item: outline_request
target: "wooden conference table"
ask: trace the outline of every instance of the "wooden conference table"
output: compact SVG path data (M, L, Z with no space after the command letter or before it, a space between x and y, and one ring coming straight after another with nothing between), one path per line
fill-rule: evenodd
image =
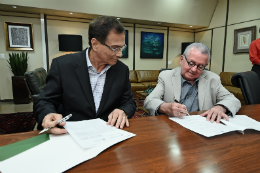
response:
M136 134L136 136L113 146L101 153L96 157L81 164L67 171L68 172L117 172L121 173L132 172L200 172L204 173L219 172L260 172L260 132L253 130L246 130L244 135L237 132L231 132L218 136L207 138L191 131L168 119L168 116L158 116L130 119L130 127L123 129ZM0 135L0 146L5 145L38 135L38 131L34 132L30 132L5 135ZM255 105L243 106L237 114L246 115L260 121L260 105Z

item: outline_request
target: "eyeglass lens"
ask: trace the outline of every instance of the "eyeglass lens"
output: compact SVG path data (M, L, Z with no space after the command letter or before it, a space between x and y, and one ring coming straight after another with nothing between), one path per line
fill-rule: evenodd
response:
M115 53L117 53L119 50L124 51L126 47L126 43L124 46L120 47L117 48L112 51Z
M109 48L114 52L112 53L117 53L121 50L122 51L124 51L127 46L126 43L124 46L116 48L113 48L104 43L102 44L106 46Z
M186 57L187 56L184 56L187 62L189 67L193 67L196 66L196 63L192 62L193 61L188 61ZM204 70L205 68L205 66L200 64L201 65L197 65L197 69L200 70Z

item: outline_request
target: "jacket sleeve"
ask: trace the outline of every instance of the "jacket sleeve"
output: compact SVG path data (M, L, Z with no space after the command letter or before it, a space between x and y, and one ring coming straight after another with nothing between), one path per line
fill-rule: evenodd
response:
M220 80L219 78L217 85L215 85L216 91L216 104L214 105L222 105L228 109L232 114L233 116L238 112L241 107L241 102L231 93L222 85Z
M150 116L154 116L155 114L156 109L165 101L161 100L164 98L165 86L164 80L163 80L162 76L163 72L162 71L159 75L158 79L158 83L154 89L146 98L144 102L144 108L148 110L150 115Z
M128 69L126 73L125 85L125 89L123 94L121 98L119 109L123 110L126 114L129 120L134 114L136 109L136 104L133 98L133 93L131 91L131 86L129 78L129 69L127 68Z
M257 66L260 62L260 58L259 55L260 57L259 53L260 49L259 51L257 48L256 42L255 42L251 43L251 44L249 48L249 54L250 62L251 60L252 64L257 64Z
M60 73L58 65L56 59L53 59L51 67L46 79L46 84L45 88L41 91L41 93L39 97L34 104L33 111L35 117L39 125L41 125L44 118L47 114L52 113L56 113L59 106L60 106L61 102L62 92L62 88L60 78Z

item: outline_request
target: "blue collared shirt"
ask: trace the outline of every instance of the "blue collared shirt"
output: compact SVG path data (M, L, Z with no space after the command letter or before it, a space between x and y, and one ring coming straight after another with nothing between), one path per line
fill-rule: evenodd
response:
M197 78L193 84L192 84L183 78L181 74L181 90L180 103L185 105L189 113L190 112L195 111L199 111L198 93L198 86L199 78ZM161 105L159 105L155 111L155 114L158 115L158 109L159 109Z
M197 78L193 84L192 84L183 78L181 74L181 86L182 84L181 90L180 103L185 105L188 111L188 112L199 111L198 91L198 86L199 78Z
M89 59L88 53L89 48L86 52L86 58L88 69L90 82L92 90L95 106L96 112L97 112L99 107L103 92L105 83L107 70L112 66L110 65L106 65L104 69L100 72L102 73L98 73L96 69L94 68Z

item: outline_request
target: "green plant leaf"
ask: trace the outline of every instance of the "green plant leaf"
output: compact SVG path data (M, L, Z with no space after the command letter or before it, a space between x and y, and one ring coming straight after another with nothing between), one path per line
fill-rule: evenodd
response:
M153 88L151 83L149 83L148 87L149 88L144 91L145 92L146 92L148 96L153 90Z
M8 64L10 65L8 66L14 75L15 76L24 76L25 71L26 72L28 65L28 53L23 52L19 53L21 54L17 53L12 52L12 54L9 53L9 60L7 60Z

